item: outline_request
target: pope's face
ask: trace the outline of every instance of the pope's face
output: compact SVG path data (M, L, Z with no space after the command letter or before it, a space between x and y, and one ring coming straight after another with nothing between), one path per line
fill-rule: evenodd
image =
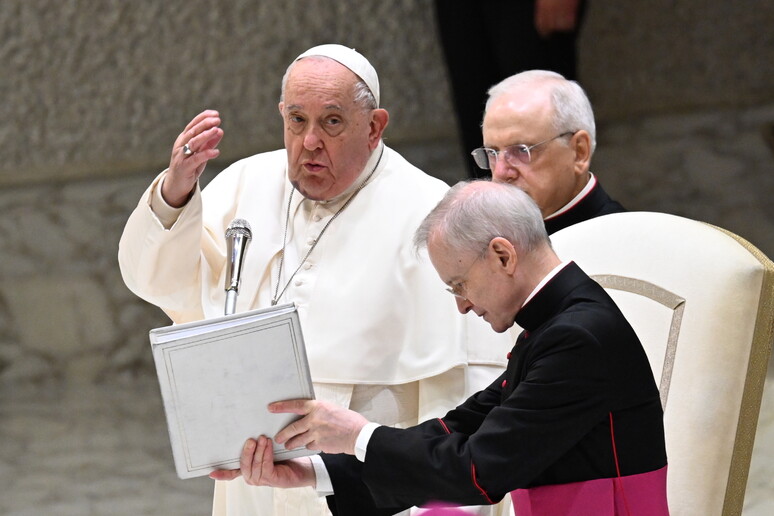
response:
M373 121L373 113L380 110L368 110L357 104L353 99L357 76L344 66L332 60L307 58L294 63L287 80L283 101L278 105L284 121L284 142L288 157L288 172L290 181L303 196L315 200L328 200L344 192L359 176L381 136L381 130Z

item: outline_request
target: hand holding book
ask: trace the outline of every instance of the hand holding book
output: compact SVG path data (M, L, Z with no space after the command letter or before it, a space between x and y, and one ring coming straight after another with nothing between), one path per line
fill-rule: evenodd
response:
M299 417L293 414L270 413L267 407L273 401L287 399L314 399L314 394L298 314L293 303L200 321L155 329L149 332L165 410L176 469L180 479L206 475L216 469L237 469L245 440L261 435L273 435ZM277 461L315 453L302 447L290 450L276 444L273 452Z

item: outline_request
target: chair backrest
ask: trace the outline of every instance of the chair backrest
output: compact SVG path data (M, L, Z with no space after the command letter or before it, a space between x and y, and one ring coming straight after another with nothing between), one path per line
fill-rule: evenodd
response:
M667 453L669 462L668 493L670 511L673 516L741 514L763 389L774 332L774 263L751 245L734 234L710 225L677 216L646 212L630 212L604 216L575 225L553 234L551 240L560 259L573 261L606 288L631 323L643 343L660 390L664 414Z

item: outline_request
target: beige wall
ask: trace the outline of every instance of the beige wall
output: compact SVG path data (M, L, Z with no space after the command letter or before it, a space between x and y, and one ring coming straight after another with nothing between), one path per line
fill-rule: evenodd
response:
M394 115L388 135L395 138L435 137L449 133L444 73L435 39L430 3L417 1L387 2L281 0L277 1L235 0L214 2L210 0L3 0L0 4L0 34L5 35L0 53L6 68L0 76L6 124L0 135L0 148L6 149L0 168L0 184L15 184L54 179L118 175L163 165L174 137L195 114L208 107L221 110L227 134L222 146L224 161L281 145L280 120L277 109L281 77L288 63L306 48L324 42L340 42L357 48L371 59L381 73L383 102Z
M203 108L220 109L226 132L220 166L248 154L280 146L280 120L276 111L280 78L288 62L304 49L321 42L340 42L357 48L370 58L381 75L383 103L393 116L385 137L426 171L453 182L462 172L430 0L343 1L280 0L1 0L0 5L0 150L0 382L51 379L98 382L111 375L152 375L146 330L167 323L163 314L128 293L118 274L115 253L121 228L147 182L168 162L170 145L187 121ZM743 235L770 255L774 254L774 160L760 133L774 120L774 3L697 0L657 0L638 2L590 1L580 52L581 78L600 116L600 147L593 167L611 192L631 209L665 211L712 222Z
M170 144L183 125L203 108L221 109L227 134L222 146L224 161L280 145L276 107L280 77L290 60L307 47L323 42L340 42L357 48L372 60L382 77L383 103L394 115L387 136L397 141L446 138L452 133L445 74L435 35L432 4L429 0L356 1L352 0L234 0L215 2L208 0L3 0L0 4L2 123L0 127L0 185L85 177L114 176L164 165ZM610 2L590 0L580 51L581 77L602 120L641 114L721 105L746 106L774 101L774 2L721 2L713 0L652 0L644 2Z

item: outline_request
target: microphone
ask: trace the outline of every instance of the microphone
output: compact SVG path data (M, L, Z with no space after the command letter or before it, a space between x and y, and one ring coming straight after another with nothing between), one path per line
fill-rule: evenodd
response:
M236 301L241 280L241 274L245 259L247 248L252 237L250 224L246 220L237 218L230 223L225 233L229 261L226 271L225 288L226 292L225 315L229 315L234 313L236 305Z

